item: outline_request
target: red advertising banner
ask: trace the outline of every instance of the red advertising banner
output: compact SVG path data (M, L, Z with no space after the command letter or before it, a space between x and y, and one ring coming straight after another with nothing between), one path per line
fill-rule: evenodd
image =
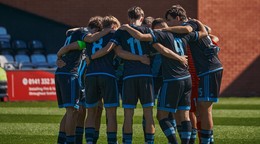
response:
M7 76L8 92L9 100L12 101L25 101L44 100L56 100L56 93L55 84L54 73L46 71L38 70L17 70L13 71L7 71Z

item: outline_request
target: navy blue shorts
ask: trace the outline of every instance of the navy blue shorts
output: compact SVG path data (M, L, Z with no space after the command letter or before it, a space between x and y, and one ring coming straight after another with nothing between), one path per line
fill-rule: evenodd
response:
M78 80L76 76L71 74L56 74L55 77L56 95L57 94L58 105L60 108L69 107L74 107L77 102L78 104L80 97L80 90Z
M209 102L218 102L218 98L221 84L222 76L223 69L219 71L215 72L204 75L200 77L198 92L198 102L204 101Z
M191 77L189 77L184 79L178 80L164 81L158 100L158 102L157 109L160 110L174 113L178 110L190 110L190 100L192 84Z
M87 76L85 79L85 89L86 107L89 108L90 108L98 106L98 101L102 99L103 99L104 103L104 107L118 107L119 105L119 100L117 83L116 78L110 76L104 75L95 75L91 76Z
M122 98L123 108L136 108L136 105L138 101L139 98L142 105L142 107L149 107L154 106L154 100L153 83L153 78L151 77L132 77L134 78L129 78L124 80L123 83Z

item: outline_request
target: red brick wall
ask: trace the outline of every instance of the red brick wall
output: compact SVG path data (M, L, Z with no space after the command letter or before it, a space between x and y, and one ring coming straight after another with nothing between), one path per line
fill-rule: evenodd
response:
M258 85L260 80L259 69L259 59L260 49L258 45L260 41L258 35L260 32L260 1L258 0L210 0L162 0L164 1L152 0L147 1L133 0L124 1L116 0L101 0L97 1L75 0L63 0L61 4L60 1L50 0L38 1L40 0L0 0L3 3L47 18L73 26L83 26L87 24L88 20L91 16L98 15L104 16L105 15L111 14L117 17L122 23L127 23L126 12L129 7L136 5L140 6L144 9L146 16L150 15L156 17L163 17L166 9L175 4L180 4L187 10L187 14L191 17L197 17L203 22L211 27L214 34L220 38L219 44L221 48L220 57L224 66L224 72L221 90L223 96L260 96L260 89ZM244 70L251 69L248 71Z
M251 95L256 96L260 96L260 88L259 84L260 80L260 75L255 73L260 71L260 65L254 64L259 62L260 47L259 48L260 39L259 35L260 31L260 1L258 0L199 0L198 7L198 16L200 20L208 25L212 28L214 34L218 36L220 40L219 44L221 48L220 59L222 60L224 67L224 73L222 86L221 91L223 92L222 95L227 96L237 95L238 96L246 96ZM252 73L245 72L248 68L253 69ZM244 73L249 73L246 75L242 74ZM235 84L235 87L231 86ZM243 76L244 78L240 78Z
M38 15L55 20L56 21L64 23L73 26L83 26L87 24L88 20L91 16L99 15L103 16L111 14L117 17L121 21L126 24L127 20L127 9L133 6L139 6L143 8L146 16L151 15L155 17L163 17L166 10L172 5L178 3L184 6L188 9L188 14L193 17L197 17L197 2L193 0L192 1L188 0L174 0L176 1L168 0L159 1L157 0L142 1L140 0L100 0L96 1L82 0L63 0L61 1L55 0L0 0L3 3Z

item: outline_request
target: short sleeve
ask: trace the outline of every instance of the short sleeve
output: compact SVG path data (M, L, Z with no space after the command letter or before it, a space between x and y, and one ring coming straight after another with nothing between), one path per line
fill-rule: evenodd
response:
M199 35L197 31L193 31L195 32L192 32L186 35L182 38L182 42L183 40L186 45L188 44L186 43L197 41L199 37Z
M121 40L120 36L122 33L122 31L121 30L117 30L113 36L110 40L110 42L112 42L116 44L117 45L121 45Z
M198 26L196 22L190 21L186 22L185 22L181 25L184 26L190 26L194 29L192 30L194 31L198 30Z

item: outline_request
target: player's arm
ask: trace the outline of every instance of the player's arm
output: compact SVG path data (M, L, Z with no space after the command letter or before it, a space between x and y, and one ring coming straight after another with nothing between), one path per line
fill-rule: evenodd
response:
M204 25L205 24L202 24L199 20L193 19L198 25L199 29L198 34L199 32L198 38L200 39L204 37L208 36L208 34L207 30Z
M151 34L144 34L133 28L127 24L125 24L120 27L121 30L125 30L132 36L137 39L141 41L153 41L153 38Z
M85 42L81 41L78 41L74 42L68 45L62 47L57 53L57 57L59 60L62 56L70 51L75 50L81 50L85 48L86 48L86 46Z
M76 27L78 28L73 28L69 29L66 31L66 35L67 35L72 32L73 32L82 28L83 27Z
M106 35L110 32L111 32L112 29L110 28L106 28L102 30L103 31L93 33L92 35L91 33L87 34L84 38L84 41L90 43L94 42L98 40L102 37Z
M210 34L209 35L210 37L213 42L218 43L219 42L219 38L217 36Z
M184 26L175 26L164 28L163 27L162 31L167 31L175 33L184 34L185 34L189 33L193 31L193 29L190 25L186 25Z
M181 56L175 53L171 50L162 45L163 44L158 43L154 43L153 46L158 52L167 57L172 59L177 60L184 65L188 65L187 55Z
M100 49L90 56L90 59L96 59L101 57L107 54L112 50L113 50L116 45L115 43L111 42L109 42L106 46Z
M120 57L126 60L130 60L139 61L145 64L150 65L150 60L147 55L142 55L142 56L134 54L133 54L130 52L123 50L121 46L120 45L116 47L115 46L115 50L114 48L116 54Z

